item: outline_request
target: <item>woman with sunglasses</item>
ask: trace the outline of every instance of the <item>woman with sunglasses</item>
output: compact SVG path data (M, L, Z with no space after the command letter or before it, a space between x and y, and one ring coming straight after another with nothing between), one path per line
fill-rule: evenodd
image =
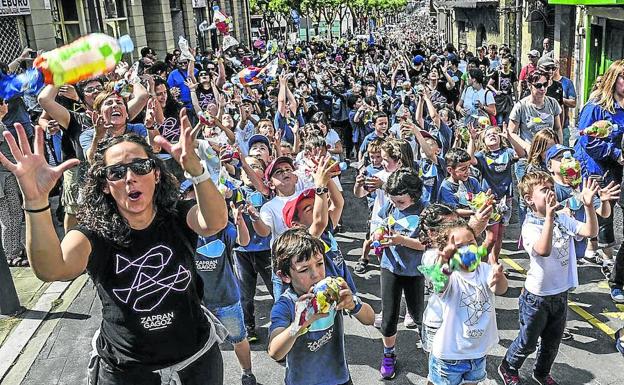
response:
M79 164L75 158L55 167L48 165L43 152L43 131L37 126L33 150L29 144L23 127L16 124L19 146L12 134L4 133L15 163L0 154L0 163L17 177L23 198L26 218L27 255L35 275L43 281L71 280L87 271L94 283L103 306L101 327L94 337L95 350L89 365L90 384L123 384L146 385L161 384L161 377L183 385L223 384L223 364L218 345L221 325L213 323L201 307L201 286L195 271L193 256L198 235L210 236L224 228L227 222L227 212L224 200L210 179L193 148L192 129L187 117L183 117L180 141L175 146L160 136L155 141L178 161L195 185L197 204L179 200L175 178L165 170L164 165L144 139L132 134L110 137L99 143L83 189L84 199L78 215L80 225L71 231L60 241L54 229L48 196L63 171Z
M582 109L578 119L578 129L583 130L599 121L607 121L615 125L608 137L604 138L597 138L585 135L580 135L574 147L576 158L580 161L583 178L593 178L598 180L602 187L613 182L621 185L624 160L621 143L624 126L624 60L618 60L611 64L603 76L599 84L591 94L587 103ZM624 246L618 251L612 271L608 268L613 262L613 249L615 242L612 214L609 218L599 218L598 246L602 246L603 272L608 278L613 302L624 303ZM598 259L594 255L591 259Z

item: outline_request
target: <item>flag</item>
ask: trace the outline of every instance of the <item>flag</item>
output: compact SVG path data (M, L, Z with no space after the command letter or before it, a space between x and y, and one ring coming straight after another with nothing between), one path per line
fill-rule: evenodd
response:
M278 58L274 59L264 67L259 67L251 66L246 68L241 71L237 75L232 78L232 82L241 84L243 86L248 86L261 84L264 81L270 81L277 76L278 64Z

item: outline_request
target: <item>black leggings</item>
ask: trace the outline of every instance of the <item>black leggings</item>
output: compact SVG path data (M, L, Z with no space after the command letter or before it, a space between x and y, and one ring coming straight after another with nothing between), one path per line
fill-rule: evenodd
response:
M424 307L424 276L399 276L382 267L381 272L381 293L383 314L382 319L381 332L384 337L389 337L394 336L397 332L397 325L399 317L401 300L401 293L405 294L407 308L417 325L421 326Z
M161 385L161 379L158 374L148 370L134 369L127 371L119 371L111 367L100 357L96 357L89 363L89 385ZM179 372L180 379L183 385L223 385L223 360L219 349L219 345L215 342L213 346L202 356L183 370Z

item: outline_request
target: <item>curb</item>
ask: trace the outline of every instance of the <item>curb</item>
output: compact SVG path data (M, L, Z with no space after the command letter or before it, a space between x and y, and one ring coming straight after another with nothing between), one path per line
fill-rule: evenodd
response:
M61 300L61 311L65 311L77 296L87 281L87 276L84 274L72 281L64 282L55 282L51 284L39 299L33 308L27 310L19 315L21 319L20 323L16 326L0 347L0 382L4 382L5 378L14 366L19 360L23 352L28 348L28 344L42 327L49 314L59 306L59 300ZM24 376L32 363L36 357L36 353L31 361L30 361L22 374ZM54 328L49 328L43 342L43 344ZM37 352L43 347L42 343ZM64 294L68 294L66 299Z

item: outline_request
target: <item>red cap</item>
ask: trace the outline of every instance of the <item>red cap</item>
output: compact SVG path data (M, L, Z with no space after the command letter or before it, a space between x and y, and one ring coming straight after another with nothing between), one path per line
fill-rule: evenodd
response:
M289 157L284 156L280 156L274 160L266 167L264 176L265 180L269 181L273 173L274 168L278 165L284 163L288 163L294 170L294 164L293 160Z
M290 228L293 226L292 222L296 214L297 210L297 206L302 200L307 198L311 198L315 196L315 189L307 189L302 192L294 199L287 202L282 211L284 221L287 227Z

